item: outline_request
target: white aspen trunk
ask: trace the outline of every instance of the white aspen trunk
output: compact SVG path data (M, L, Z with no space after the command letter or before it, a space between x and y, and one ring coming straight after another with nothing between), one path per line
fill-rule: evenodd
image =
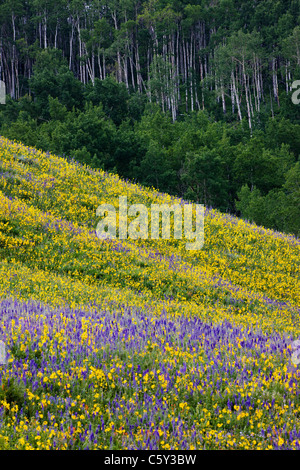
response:
M286 90L286 94L290 93L289 92L288 77L288 69L287 62L286 60L285 67L285 80Z
M251 90L250 83L250 78L248 74L247 76L248 90L249 96L250 110L252 118L254 115L253 106Z
M288 74L289 90L291 93L292 89L291 82L292 80L290 68L290 61L288 61Z
M176 76L176 83L177 99L179 103L180 101L180 85L179 72L180 68L179 51L179 31L177 31L176 36Z
M233 83L231 78L230 85L231 95L232 111L233 116L235 113L235 97L233 87Z
M124 71L125 84L127 89L129 89L129 78L128 63L130 55L129 41L128 30L126 33L125 56L123 59ZM125 10L124 17L125 23L127 23L127 14Z
M158 40L156 32L154 27L152 25L151 27L152 35L154 39L154 46L155 44L154 53L157 54L158 52Z
M117 60L118 68L116 76L118 82L121 83L122 81L122 75L121 58L119 48L117 48ZM117 16L117 14L115 10L112 14L112 16L114 23L115 30L118 31Z
M191 36L190 53L189 66L190 84L191 105L191 110L193 113L194 109L194 98L193 81L193 72L192 61L193 55L192 51L193 45L192 37Z
M136 90L135 78L134 69L133 59L132 58L134 54L133 53L133 48L131 48L131 52L129 52L130 69L131 77L132 86L134 91Z
M97 59L99 71L100 80L103 80L103 75L101 63L100 54L98 50Z
M44 14L44 48L47 49L47 13L45 9Z
M186 106L186 112L188 112L188 81L187 64L187 56L185 48L185 44L183 40L182 48L183 46L183 52L184 70L184 78L185 88Z
M203 83L203 77L204 79L203 72L203 64L201 59L199 59L200 61L200 72L201 88L202 104L202 108L204 111L205 107L204 100Z
M152 102L152 92L151 88L150 71L150 49L148 46L147 53L147 74L148 92L149 93L148 95L149 101ZM154 70L154 73L156 73L156 70Z
M158 104L161 103L163 114L165 111L165 99L163 86L163 82L161 70L159 64L158 60L157 62L157 68L159 80L160 85L161 83L160 98L158 95L157 102Z
M105 80L106 76L106 61L105 54L103 51L103 77Z
M256 85L256 77L253 85L253 91L254 101L255 111L258 112L258 97Z
M12 50L11 69L11 93L10 93L12 98L15 98L16 96L15 69L16 45L15 47L16 35L15 20L15 16L13 12L12 13L12 17L13 37L13 45Z
M39 36L40 50L42 47L42 25L40 21L39 23Z
M175 121L176 119L178 108L178 103L180 98L179 91L179 83L178 68L179 68L177 52L178 54L178 34L176 34L176 47L175 44L175 33L173 33L172 36L172 67L173 99L173 108L174 106L173 115Z
M90 60L90 58L87 59L86 64L86 68L87 74L90 78L92 82L93 86L95 81L94 67L93 54L92 56L92 60ZM83 43L84 49L85 49L85 53L87 52L85 43Z
M170 42L171 60L170 74L171 92L171 96L170 101L172 117L172 121L175 122L177 114L177 76L176 70L177 70L175 54L175 37L173 32Z
M280 105L279 101L278 86L278 82L276 66L276 60L275 56L272 60L272 67L273 85L273 91L275 100L278 104L279 107Z
M180 42L179 47L180 54L179 59L179 70L178 75L181 74L183 78L182 80L184 84L185 77L184 66L184 61L183 44L183 38Z
M255 106L257 111L260 112L261 94L260 86L259 69L259 63L257 59L255 57L254 62L255 71L254 69L255 88L256 92L256 102Z
M270 98L271 110L272 118L274 119L273 103L272 98L271 89L270 91Z
M197 76L196 63L196 39L195 34L193 40L194 45L193 50L193 68L192 66L193 72L193 77L196 76ZM195 96L195 100L196 106L199 111L200 107L198 96L197 88L195 83L194 78L193 79L193 85Z
M242 120L242 116L239 99L237 91L235 81L235 77L234 72L233 70L231 75L232 81L233 91L236 103L237 104L238 116L241 122Z
M92 53L91 63L92 61L92 80L94 86L95 78L95 59L94 50Z
M124 77L126 88L129 89L128 76L127 59L126 55L124 58L123 56L123 63Z
M223 79L221 79L221 91L222 105L223 113L225 116L226 112L226 106L224 90L224 86Z
M71 71L72 66L72 62L73 48L73 44L74 30L74 26L73 17L72 19L72 27L71 31L70 44L69 48L70 52L69 61L69 68Z
M171 85L170 77L169 62L165 63L165 69L163 72L163 76L165 81L166 79L166 87L165 100L167 108L169 111L171 108Z
M207 67L207 55L205 55L204 62L204 74L206 78L208 74Z
M80 30L80 24L78 16L77 18L77 26L79 45L79 58L80 76L80 81L83 83L85 83L84 76L84 72L83 67L84 69L81 59L82 55L82 44Z
M264 100L264 96L263 81L262 72L260 72L259 77L260 86L260 90L261 100L265 101Z
M54 44L54 48L57 49L57 44L58 28L58 20L57 20L55 32Z
M253 88L254 100L255 110L258 111L258 100L257 83L257 62L255 56L255 54L253 54L254 58L253 62L253 66L254 72L253 70L254 76L254 81Z
M249 99L249 95L247 83L247 79L245 71L245 63L243 59L242 66L243 79L245 86L245 93L247 109L248 120L249 128L252 134L252 129L251 112Z
M139 51L139 45L137 39L136 41L135 60L136 64L137 80L138 92L141 93L142 93L142 83L141 74L140 70L141 70L140 66Z
M167 54L167 50L166 37L167 36L163 35L163 50L162 48L163 59L166 60Z

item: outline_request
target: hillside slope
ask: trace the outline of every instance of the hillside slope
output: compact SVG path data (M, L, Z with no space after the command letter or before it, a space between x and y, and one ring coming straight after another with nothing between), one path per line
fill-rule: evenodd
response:
M205 210L205 243L200 251L186 251L184 240L99 240L94 232L97 224L96 209L102 203L111 203L117 208L119 195L126 195L129 203L184 203L165 194L120 180L117 176L104 173L2 138L0 142L0 292L2 317L0 331L10 350L9 366L2 377L3 430L0 439L3 448L54 448L123 448L251 448L298 447L299 421L290 412L292 406L298 407L298 371L291 363L291 341L299 335L300 291L299 275L300 241L294 237L271 231L210 209ZM25 429L18 429L19 435L30 436L30 445L10 434L7 425L20 417L20 406ZM59 434L49 416L57 416L59 405L64 407L61 415L63 431ZM34 420L40 423L45 419L45 438L36 439ZM42 397L49 405L49 413L40 412L38 401ZM89 436L99 425L101 415L102 430L94 442ZM9 412L10 382L16 388ZM17 392L21 377L26 397ZM86 426L77 424L80 413ZM77 411L72 415L70 399ZM286 426L290 431L290 438L285 438ZM86 433L88 422L93 430ZM82 399L90 402L84 408ZM113 431L118 420L119 431ZM19 407L11 411L20 399Z
M293 237L260 228L233 217L211 210L205 211L205 242L203 248L197 251L186 251L184 240L132 240L100 241L94 232L97 225L96 209L102 203L111 203L118 209L119 195L127 195L128 204L143 203L148 206L156 202L169 204L181 201L155 191L122 181L117 176L95 171L58 157L40 152L2 139L0 148L1 266L1 285L2 292L10 292L21 299L33 298L52 303L86 304L87 299L102 301L102 292L107 292L110 298L116 301L119 294L124 304L131 298L141 306L145 302L157 302L170 308L193 308L197 311L214 308L213 317L223 318L224 308L240 322L249 310L258 320L261 312L263 322L268 323L268 312L272 314L271 321L279 327L283 320L285 327L295 328L298 322L289 322L300 303L299 272L300 242ZM274 320L278 313L278 323Z

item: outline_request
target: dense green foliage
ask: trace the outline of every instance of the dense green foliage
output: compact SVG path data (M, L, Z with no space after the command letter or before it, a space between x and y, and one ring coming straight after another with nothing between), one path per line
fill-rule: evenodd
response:
M295 0L251 1L220 0L216 2L174 0L168 3L162 0L134 2L115 0L85 2L61 0L5 0L0 7L1 78L5 81L8 95L6 105L0 107L0 133L6 137L107 170L149 186L228 212L235 213L264 226L300 235L299 157L300 145L300 106L292 103L292 82L300 78L300 55L299 2Z

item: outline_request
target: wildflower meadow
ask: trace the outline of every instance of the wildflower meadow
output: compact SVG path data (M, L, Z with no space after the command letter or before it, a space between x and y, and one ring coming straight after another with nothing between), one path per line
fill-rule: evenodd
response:
M206 207L204 215L204 246L199 250L186 250L186 239L118 239L98 239L96 232L98 207L102 204L117 206L120 196L126 196L129 204L183 204L187 202L64 158L0 137L0 339L5 345L5 359L0 366L0 449L53 450L105 449L130 450L300 449L300 396L297 340L300 336L300 287L299 276L300 242L296 237L267 229Z

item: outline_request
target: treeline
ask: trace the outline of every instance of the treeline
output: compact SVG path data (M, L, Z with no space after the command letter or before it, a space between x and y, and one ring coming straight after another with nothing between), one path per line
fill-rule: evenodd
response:
M289 100L277 112L274 117L263 114L264 123L251 132L246 118L239 124L233 125L221 120L217 121L212 113L202 110L184 114L174 122L171 115L163 112L157 104L149 103L144 95L128 93L125 84L118 84L113 78L99 79L85 85L75 78L58 50L48 50L41 53L34 67L30 83L34 98L25 96L16 101L8 97L6 105L0 108L1 134L39 148L69 157L97 168L101 168L146 185L228 212L240 215L267 227L300 235L300 164L299 160L300 138L300 127L295 116L300 109ZM294 111L295 120L286 118Z
M113 172L121 176L206 205L247 218L267 227L300 235L299 153L300 149L300 107L292 103L292 82L300 78L300 6L298 0L240 0L198 1L172 0L126 1L4 0L0 7L0 79L5 81L8 95L5 106L0 106L0 131L2 135Z
M148 101L159 104L163 111L169 110L174 121L180 113L208 108L212 100L218 102L221 114L228 115L229 121L234 117L241 121L245 116L251 130L261 110L266 108L273 113L276 106L280 106L280 93L283 89L287 95L291 90L292 81L299 77L300 57L300 29L299 25L300 5L298 0L194 0L89 0L2 0L0 8L0 79L6 82L8 94L17 99L27 93L31 94L30 79L39 50L52 48L61 50L68 67L83 84L111 76L119 83L123 82L128 90L146 95Z

